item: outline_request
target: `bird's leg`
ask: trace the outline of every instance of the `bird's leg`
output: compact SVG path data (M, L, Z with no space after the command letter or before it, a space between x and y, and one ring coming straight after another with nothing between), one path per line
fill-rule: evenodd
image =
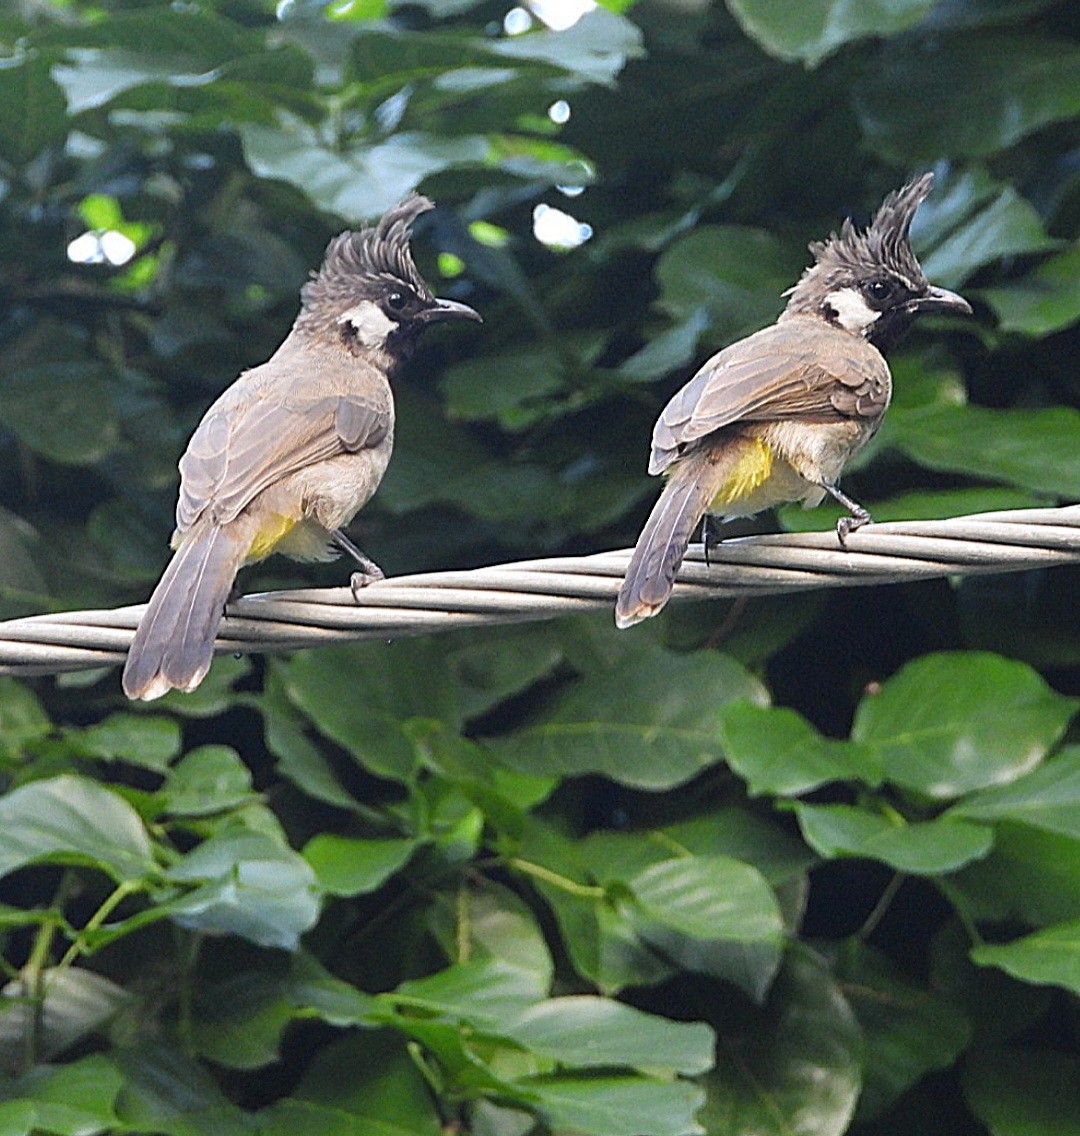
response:
M849 510L850 516L840 518L837 523L836 530L840 545L846 548L846 539L849 533L867 524L872 522L873 518L867 510L841 491L837 485L823 482L821 486L839 503Z
M707 568L711 568L710 557L710 546L713 536L711 520L711 515L707 512L702 516L701 529L701 537L705 563Z
M379 566L362 552L339 528L331 532L331 540L340 549L347 554L358 564L360 571L353 573L350 579L350 587L355 598L361 589L371 583L385 578L385 574Z

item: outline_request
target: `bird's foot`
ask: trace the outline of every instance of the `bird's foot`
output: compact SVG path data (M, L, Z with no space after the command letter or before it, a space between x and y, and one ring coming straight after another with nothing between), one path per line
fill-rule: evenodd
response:
M872 522L873 518L868 511L859 507L849 516L843 516L837 520L836 530L840 546L846 550L847 546L847 538L850 533Z
M369 562L370 567L353 573L350 578L350 589L354 599L358 599L360 591L375 582L385 579L385 573L373 562Z

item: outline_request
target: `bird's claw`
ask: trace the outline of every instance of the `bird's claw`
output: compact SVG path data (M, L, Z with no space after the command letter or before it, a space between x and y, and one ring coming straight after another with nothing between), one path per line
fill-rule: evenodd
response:
M354 599L358 599L360 591L375 582L385 579L385 573L373 563L372 568L352 573L350 580L350 589Z

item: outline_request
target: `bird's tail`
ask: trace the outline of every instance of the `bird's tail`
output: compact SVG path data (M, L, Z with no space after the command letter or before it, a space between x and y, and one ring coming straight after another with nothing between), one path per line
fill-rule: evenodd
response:
M175 688L189 693L203 680L211 664L216 635L235 576L244 559L251 541L235 522L225 527L201 521L185 535L147 604L128 654L122 680L124 692L132 699L153 700Z
M641 533L631 556L615 608L615 623L620 628L628 627L658 613L668 601L694 529L723 484L738 453L716 449L699 451L678 460Z

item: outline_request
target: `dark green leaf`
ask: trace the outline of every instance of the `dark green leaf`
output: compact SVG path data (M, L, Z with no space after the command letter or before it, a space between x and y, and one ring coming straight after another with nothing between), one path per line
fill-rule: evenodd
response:
M140 715L121 712L112 715L91 726L68 735L74 747L83 754L109 761L121 761L159 771L163 771L181 750L181 733L177 721L162 716Z
M622 1136L632 1131L643 1136L696 1136L706 1131L694 1118L704 1102L704 1094L700 1088L684 1081L666 1082L628 1077L603 1076L559 1077L551 1076L524 1080L517 1083L534 1096L536 1109L553 1129L574 1131L600 1136Z
M917 24L934 5L935 0L905 0L887 5L852 5L844 0L805 0L792 6L770 4L768 0L728 0L728 6L745 32L767 52L785 60L799 60L811 66L817 65L823 58L850 41L871 36L889 36Z
M708 1131L743 1136L838 1136L847 1131L860 1092L863 1044L858 1022L839 988L820 962L802 951L789 956L767 1004L765 1015L748 1028L721 1032L716 1071L709 1079L709 1103L703 1118Z
M641 1070L663 1070L690 1075L704 1072L713 1066L714 1035L705 1024L673 1022L609 999L587 996L557 998L543 1002L527 1010L498 1029L500 1034L511 1038L530 1050L567 1067L632 1067Z
M431 1016L447 1017L471 1023L478 1028L496 1030L507 1020L543 1000L548 993L537 972L516 967L493 958L454 965L429 977L402 983L393 993L378 996L378 1001L412 1012L419 1010Z
M979 1051L967 1060L963 1074L964 1093L974 1113L986 1126L992 1136L1073 1136L1080 1128L1080 1064L1073 1055L1044 1050L1011 1047Z
M887 420L883 439L920 464L930 469L1001 481L1043 494L1069 498L1080 497L1080 412L1063 406L1042 409L1000 410L971 406L936 406L913 410L895 410ZM1047 452L1055 454L1053 463L1046 460Z
M158 873L149 836L136 811L117 794L85 778L68 775L32 782L12 791L0 800L0 874L6 874L25 865L41 861L76 863L101 869L119 881L138 881Z
M882 763L886 779L933 797L946 798L1015 779L1038 764L1061 735L1077 708L1074 702L1055 693L1035 671L1023 664L984 652L932 654L910 663L886 683L879 693L866 697L858 707L851 737L871 749Z
M192 816L203 816L235 808L257 798L253 792L251 774L234 749L223 745L205 745L190 751L171 771L161 791L165 801L167 811L174 814Z
M919 875L935 875L950 872L986 855L994 842L991 828L968 822L943 818L922 822L906 823L898 816L884 816L856 806L838 805L813 806L799 803L795 806L801 830L808 844L824 858L851 856L875 859L899 871Z
M993 787L968 797L950 809L948 815L983 821L1010 820L1080 840L1080 747L1066 747L1038 768L1010 784Z
M359 839L329 834L319 834L304 847L303 854L313 869L320 886L327 893L340 896L351 896L374 891L406 863L416 847L416 842L406 839Z
M863 1033L865 1044L865 1080L858 1104L858 1119L867 1121L881 1114L928 1071L950 1067L970 1040L972 1029L965 1015L938 992L905 976L888 958L857 940L851 940L840 950L834 973Z
M994 311L1002 331L1040 337L1059 331L1074 324L1080 317L1080 244L1044 261L1040 266L1014 282L1003 286L985 289L980 294Z
M880 55L857 92L856 106L865 136L876 151L896 162L931 161L940 154L983 156L1005 148L1046 124L1071 117L1080 112L1080 49L1068 41L1000 32L911 39L893 44Z
M35 695L28 687L9 677L0 677L0 756L9 761L17 761L23 759L25 747L45 738L52 730L51 722Z
M782 292L797 278L805 259L802 253L767 232L733 226L700 226L670 247L661 257L655 272L661 289L659 304L670 315L683 322L699 321L702 309L709 313L710 338L724 344L754 331L774 319L783 306Z
M110 390L107 369L97 363L44 363L7 373L0 389L0 420L31 449L57 462L73 465L92 465L101 461L116 445L119 439L119 423Z
M1002 944L983 944L975 947L970 954L976 964L998 967L1019 980L1036 984L1051 984L1060 986L1080 995L1080 918L1043 929L1023 938Z
M32 1136L37 1133L48 1133L57 1136L91 1136L112 1131L117 1122L115 1106L123 1082L120 1073L101 1055L92 1055L63 1066L40 1065L20 1076L0 1083L0 1130L13 1136Z
M752 795L770 793L790 796L802 794L831 781L856 779L873 786L881 782L881 768L877 754L856 744L824 738L803 718L790 709L761 707L750 703L737 703L724 712L722 731L726 762L747 784Z
M578 680L547 712L540 721L517 732L485 743L501 760L524 772L569 776L601 772L615 781L641 788L660 789L679 784L721 758L721 712L726 704L741 699L764 700L760 684L731 659L709 652L678 655L645 645L603 672Z
M446 647L442 640L427 638L388 643L351 644L298 653L291 661L274 666L289 700L312 720L321 733L338 743L375 774L403 781L408 780L416 760L415 748L401 728L410 718L434 718L455 727L461 723L457 697L445 660Z
M51 76L48 62L43 58L31 56L22 61L20 65L0 67L0 152L3 162L19 166L25 165L46 146L62 143L67 133L64 95Z
M261 945L295 950L300 936L314 924L319 914L319 895L315 874L304 859L285 845L263 833L239 829L215 835L179 860L166 874L172 882L197 885L191 890L168 901L168 912L182 925L205 933L238 935Z

